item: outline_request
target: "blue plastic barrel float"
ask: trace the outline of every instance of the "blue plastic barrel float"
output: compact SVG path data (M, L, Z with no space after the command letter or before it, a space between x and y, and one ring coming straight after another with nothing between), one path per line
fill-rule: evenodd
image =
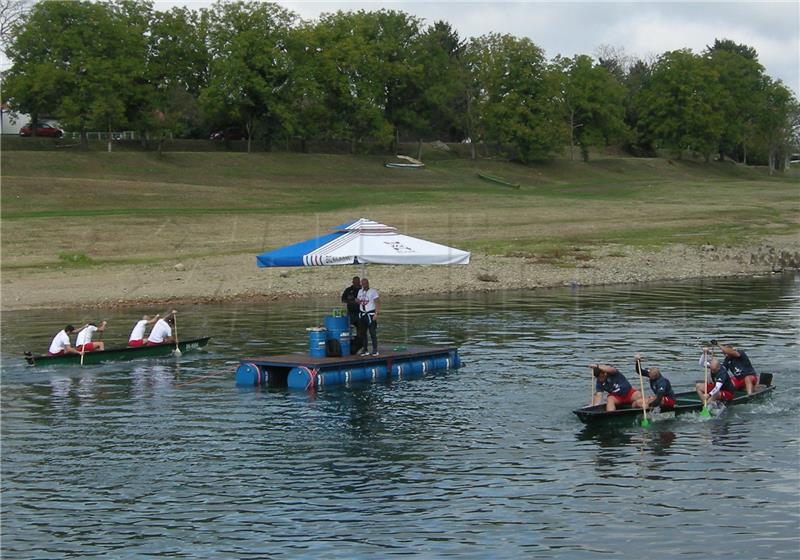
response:
M267 372L255 364L242 362L236 370L236 385L241 386L266 385L267 381Z
M326 357L325 344L327 332L325 328L308 328L309 353L309 357L322 358Z
M457 369L460 364L457 351L444 351L433 355L412 356L391 360L371 360L354 363L349 362L327 365L322 369L318 370L310 367L302 366L293 367L289 372L287 378L287 386L292 389L307 389L313 387L318 388L341 385L348 385L354 382L383 380L389 378L403 379L407 377L414 377L438 370Z

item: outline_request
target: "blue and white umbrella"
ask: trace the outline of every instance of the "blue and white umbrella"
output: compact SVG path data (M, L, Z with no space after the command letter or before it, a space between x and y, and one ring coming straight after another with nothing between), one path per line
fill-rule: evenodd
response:
M395 228L368 219L362 218L354 222L333 228L332 233L262 254L257 256L257 267L335 266L340 265L376 264L389 265L465 265L469 263L470 253L465 251L405 235L399 234Z

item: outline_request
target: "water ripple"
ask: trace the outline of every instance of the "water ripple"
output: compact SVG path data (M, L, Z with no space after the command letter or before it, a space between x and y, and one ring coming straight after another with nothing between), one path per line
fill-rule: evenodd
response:
M385 303L381 338L415 344L459 345L466 368L428 374L420 378L326 390L313 395L277 389L236 389L231 378L239 357L304 349L303 328L331 304L313 300L259 310L244 306L199 306L181 311L187 335L196 324L219 339L207 352L172 361L29 370L15 358L64 321L75 321L84 311L4 313L2 418L3 556L11 558L151 557L206 558L384 557L398 555L471 558L641 557L668 550L681 557L795 558L798 548L800 475L798 471L800 380L798 372L800 285L793 276L662 285L499 294ZM647 431L633 425L599 428L582 426L570 411L588 401L591 383L585 364L605 360L633 373L632 352L641 351L647 364L659 364L679 389L697 380L698 339L737 340L762 369L774 371L781 391L769 401L731 409L710 420L694 415L656 421ZM110 313L108 338L123 336L130 318L122 311ZM608 539L610 522L618 535Z

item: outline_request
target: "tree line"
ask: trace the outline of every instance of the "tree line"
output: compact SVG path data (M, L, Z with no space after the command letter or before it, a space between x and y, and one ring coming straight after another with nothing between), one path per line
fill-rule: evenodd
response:
M13 66L3 75L3 100L14 110L32 115L55 115L66 128L80 133L82 146L88 146L87 131L133 129L159 141L169 137L206 137L212 127L239 125L248 131L248 152L256 141L267 147L290 140L329 139L351 142L354 152L363 141L391 144L404 139L487 142L501 146L506 157L523 163L551 159L568 147L588 161L590 148L620 144L634 154L649 155L660 149L731 158L743 163L768 163L771 169L781 168L797 145L800 106L789 88L766 74L754 48L720 38L699 54L687 49L667 52L651 60L632 59L620 51L604 47L596 59L587 55L549 59L531 39L495 33L464 39L444 20L426 26L421 19L401 11L389 10L326 13L311 23L274 3L221 1L208 8L193 10L181 6L158 12L149 1L117 0L107 2L44 0L33 5L11 28L5 51Z

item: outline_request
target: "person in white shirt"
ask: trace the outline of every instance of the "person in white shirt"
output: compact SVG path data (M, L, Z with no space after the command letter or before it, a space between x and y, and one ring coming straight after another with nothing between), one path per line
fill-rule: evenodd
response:
M92 342L92 337L95 332L104 332L106 325L106 321L103 321L98 328L93 322L88 324L78 333L76 341L76 349L79 353L83 352L102 351L104 350L104 342L100 341Z
M372 344L372 356L378 356L377 330L378 322L378 313L380 306L379 295L377 291L369 286L369 281L366 277L361 280L361 287L356 298L359 304L359 314L358 337L362 349L361 356L366 356L370 354L368 349L367 332L369 332Z
M73 325L68 325L58 333L53 339L50 345L48 354L51 355L77 354L80 352L71 346L69 335L70 335L74 332L80 333L86 326L80 328L77 332Z
M149 316L145 315L135 325L130 335L127 347L137 347L144 346L147 342L144 335L145 333L146 327L158 321L161 315L157 314L151 319Z
M164 318L159 318L153 327L147 340L147 344L148 346L163 344L174 343L175 340L172 334L172 325L174 325L174 316L177 312L174 310Z

